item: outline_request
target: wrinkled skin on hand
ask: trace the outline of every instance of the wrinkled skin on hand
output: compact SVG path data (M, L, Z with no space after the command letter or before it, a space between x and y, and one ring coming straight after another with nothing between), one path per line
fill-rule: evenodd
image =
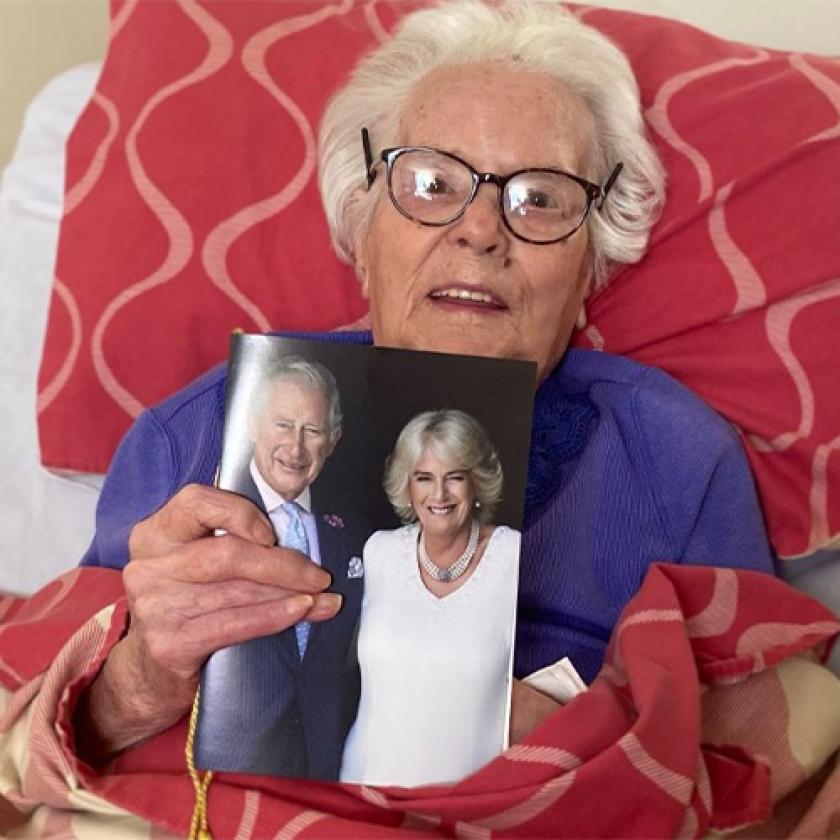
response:
M323 591L330 585L330 575L299 552L275 546L275 535L269 520L253 503L235 494L202 485L187 485L155 513L135 526L129 540L130 561L122 573L131 616L128 634L114 647L97 677L82 697L74 719L79 755L94 763L167 728L189 711L196 691L201 667L211 653L223 647L284 630L301 620L318 621L332 618L341 607L341 596Z
M510 745L515 744L526 738L530 733L546 719L560 708L561 704L551 698L519 680L513 679L512 684L510 727Z

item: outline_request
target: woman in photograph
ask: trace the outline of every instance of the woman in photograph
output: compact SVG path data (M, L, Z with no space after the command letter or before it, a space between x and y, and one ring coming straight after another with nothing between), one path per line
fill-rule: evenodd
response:
M516 599L520 532L506 526L493 524L493 513L502 495L503 475L499 459L484 429L473 417L459 410L436 410L418 414L404 427L386 464L384 489L404 527L373 533L364 548L365 587L357 648L363 683L358 715L344 748L341 781L407 786L458 781L493 758L506 747L506 730Z

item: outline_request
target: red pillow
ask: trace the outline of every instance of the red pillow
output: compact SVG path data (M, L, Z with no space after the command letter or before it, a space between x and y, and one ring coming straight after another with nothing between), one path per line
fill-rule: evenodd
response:
M224 357L230 329L324 329L354 320L366 310L351 269L333 257L315 185L314 137L325 103L363 51L377 42L413 3L315 4L307 1L220 0L208 5L113 1L111 43L96 94L73 131L68 147L68 192L40 381L39 420L43 463L78 470L104 471L121 435L137 414ZM669 200L646 259L620 273L588 306L590 327L575 340L662 367L700 394L742 430L775 548L781 555L803 555L840 532L840 390L837 386L836 324L840 323L840 203L834 198L840 178L840 60L757 49L719 39L683 24L625 12L585 8L578 13L625 49L637 74L653 138L670 172Z

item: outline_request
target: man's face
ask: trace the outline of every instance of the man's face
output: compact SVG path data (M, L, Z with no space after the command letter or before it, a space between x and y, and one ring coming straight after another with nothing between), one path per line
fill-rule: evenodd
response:
M254 448L254 462L266 483L287 501L294 500L317 478L326 460L333 451L336 441L330 441L329 408L327 399L321 391L304 380L296 378L280 378L271 384L257 413L249 418L249 429Z
M385 175L380 169L380 195L370 228L355 252L364 294L370 301L374 340L378 345L532 360L537 362L541 379L552 369L565 350L591 281L587 225L563 242L536 246L516 239L503 225L498 209L498 189L485 184L460 220L443 227L427 227L403 217L392 205L382 184ZM593 120L582 100L548 76L492 63L447 67L432 72L416 83L402 114L399 145L429 146L456 154L477 169L502 174L529 167L557 168L582 175L593 132Z

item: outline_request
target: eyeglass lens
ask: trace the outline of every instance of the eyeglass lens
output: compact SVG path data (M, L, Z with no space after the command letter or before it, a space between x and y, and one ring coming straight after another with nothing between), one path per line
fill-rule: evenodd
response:
M473 176L471 170L454 158L429 150L409 150L398 155L391 164L391 192L393 200L404 213L418 221L430 224L445 224L455 219L469 203L473 193ZM580 225L587 210L589 201L585 188L562 173L540 170L520 174L508 181L505 187L502 204L506 221L515 233L532 241L552 241L571 233Z

